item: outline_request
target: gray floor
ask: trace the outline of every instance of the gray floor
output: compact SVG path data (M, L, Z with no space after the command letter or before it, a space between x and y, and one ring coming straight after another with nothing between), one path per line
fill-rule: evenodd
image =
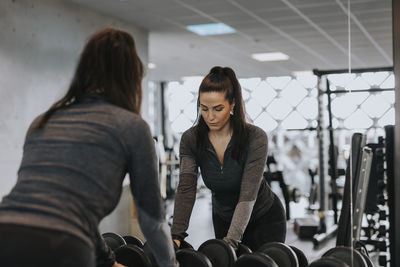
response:
M209 190L203 189L198 191L195 205L192 214L188 231L189 236L185 239L196 249L205 241L214 237L211 214L211 203ZM302 250L306 256L309 262L311 262L319 258L329 249L335 247L336 238L332 238L317 248L319 249L314 249L311 241L299 239L293 229L293 219L297 217L305 217L305 208L307 204L306 200L302 199L299 203L291 203L290 207L292 220L287 222L287 229L286 244L294 246ZM173 201L167 201L167 214L172 215L173 211ZM374 258L375 263L377 259Z

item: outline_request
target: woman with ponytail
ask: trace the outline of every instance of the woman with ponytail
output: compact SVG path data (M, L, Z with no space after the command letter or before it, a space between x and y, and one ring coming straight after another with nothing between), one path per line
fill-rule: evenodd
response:
M176 194L172 229L172 236L178 247L187 234L187 230L192 209L195 202L198 168L200 168L202 178L205 184L212 192L212 214L215 237L219 239L223 239L235 248L241 242L256 251L263 243L276 241L284 243L286 232L286 221L283 207L277 196L273 193L263 177L263 173L267 158L268 142L266 133L258 127L246 122L244 104L239 83L234 72L231 68L218 66L212 68L200 85L197 104L198 114L196 124L182 135L180 146L180 170L179 185Z

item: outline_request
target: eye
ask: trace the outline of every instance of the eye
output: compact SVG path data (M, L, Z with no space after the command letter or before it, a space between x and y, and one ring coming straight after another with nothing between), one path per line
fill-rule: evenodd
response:
M219 112L223 110L223 108L217 108L215 109L218 113Z
M207 111L209 110L206 108L201 108L201 110L206 112Z

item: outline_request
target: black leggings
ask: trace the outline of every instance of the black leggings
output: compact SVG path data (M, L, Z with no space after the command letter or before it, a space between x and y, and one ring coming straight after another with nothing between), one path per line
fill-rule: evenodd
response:
M242 243L249 247L255 252L259 247L268 242L284 242L286 235L286 218L284 209L281 202L275 194L274 198L274 202L268 212L256 220L249 223L245 231L242 239ZM219 216L213 212L213 221L215 236L217 239L221 239L226 236L230 226L230 222L226 221Z
M83 241L78 238L63 232L19 225L5 224L0 224L0 260L1 266L14 267L30 267L34 266L43 267L95 267L95 260L94 251Z

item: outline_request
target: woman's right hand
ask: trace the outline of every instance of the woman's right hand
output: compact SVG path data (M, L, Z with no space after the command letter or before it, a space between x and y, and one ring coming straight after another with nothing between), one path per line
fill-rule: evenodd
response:
M178 247L179 248L181 244L181 242L179 240L175 239L173 241Z

